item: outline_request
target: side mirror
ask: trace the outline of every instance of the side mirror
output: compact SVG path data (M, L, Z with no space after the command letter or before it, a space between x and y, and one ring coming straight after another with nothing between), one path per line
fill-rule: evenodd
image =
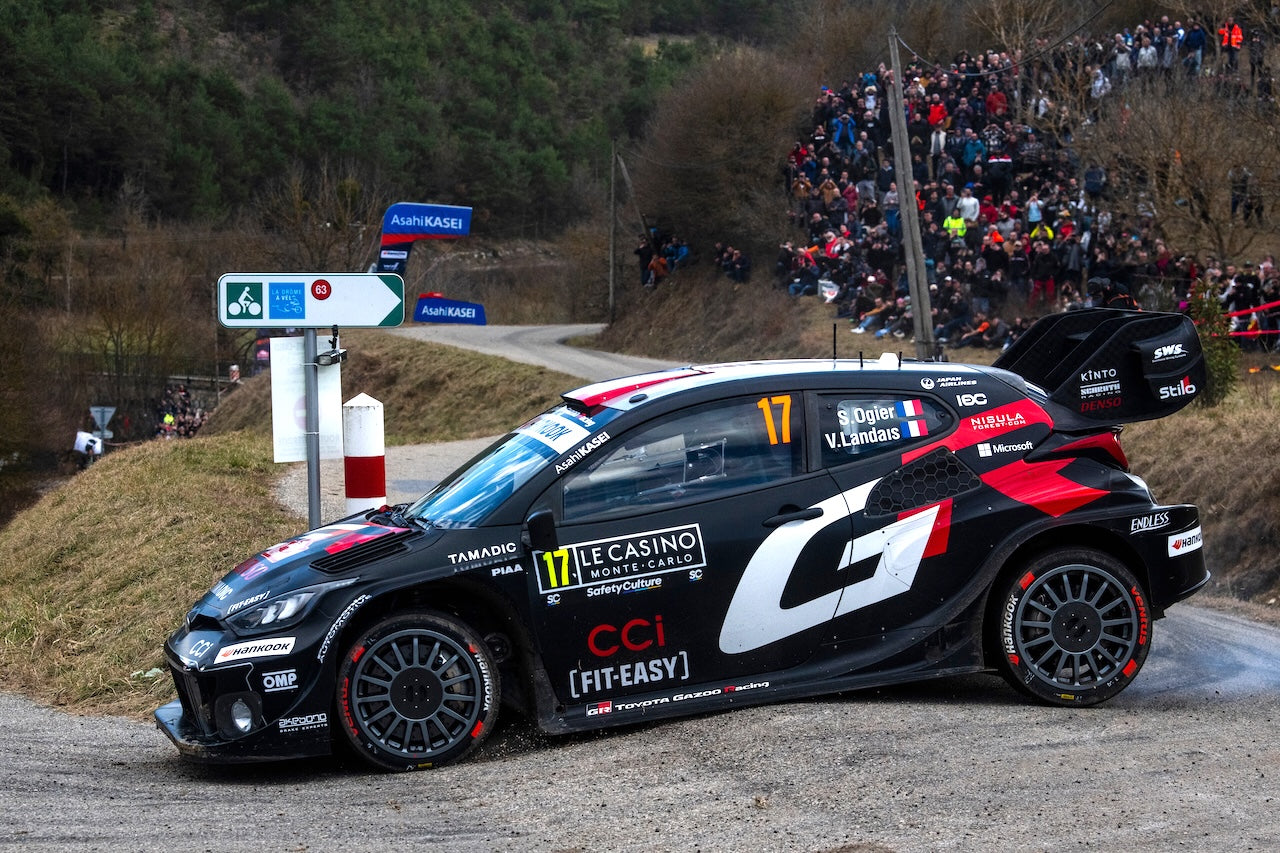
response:
M554 516L551 510L547 508L541 508L531 513L527 518L525 523L527 532L528 543L533 549L541 551L552 551L557 549L558 545Z

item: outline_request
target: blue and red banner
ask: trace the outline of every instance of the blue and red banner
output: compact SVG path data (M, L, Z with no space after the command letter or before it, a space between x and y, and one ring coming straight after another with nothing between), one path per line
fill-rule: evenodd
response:
M402 202L390 206L384 215L379 257L375 272L394 272L403 276L413 244L421 239L444 239L465 236L470 233L472 209L468 207Z

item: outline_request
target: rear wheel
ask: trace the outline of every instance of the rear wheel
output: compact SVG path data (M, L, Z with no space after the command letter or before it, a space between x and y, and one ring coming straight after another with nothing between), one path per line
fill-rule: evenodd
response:
M380 767L398 770L424 769L456 761L478 747L496 722L500 689L498 672L490 650L479 636L465 624L441 613L424 612L395 615L373 626L350 647L339 670L337 704L339 724L360 755Z
M1091 705L1107 700L1124 689L1140 669L1148 654L1151 632L1145 593L1133 573L1112 556L1090 549L1063 549L1045 553L1029 562L1021 571L1005 576L993 600L1000 608L991 621L999 645L1000 672L1014 687L1042 701L1062 705Z

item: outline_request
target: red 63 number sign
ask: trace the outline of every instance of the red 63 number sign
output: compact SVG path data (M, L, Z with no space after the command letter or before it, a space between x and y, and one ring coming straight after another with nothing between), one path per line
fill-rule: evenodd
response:
M316 279L311 286L311 293L314 299L323 301L328 298L332 292L332 288L329 282L323 279Z

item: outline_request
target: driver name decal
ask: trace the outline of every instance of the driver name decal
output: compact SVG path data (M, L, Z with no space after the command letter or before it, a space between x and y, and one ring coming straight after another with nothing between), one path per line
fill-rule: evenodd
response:
M534 552L539 592L546 593L607 584L617 592L633 591L660 585L660 578L651 577L677 571L706 567L701 528L697 523L623 536L566 545L553 551ZM640 578L649 578L650 582L636 581Z

